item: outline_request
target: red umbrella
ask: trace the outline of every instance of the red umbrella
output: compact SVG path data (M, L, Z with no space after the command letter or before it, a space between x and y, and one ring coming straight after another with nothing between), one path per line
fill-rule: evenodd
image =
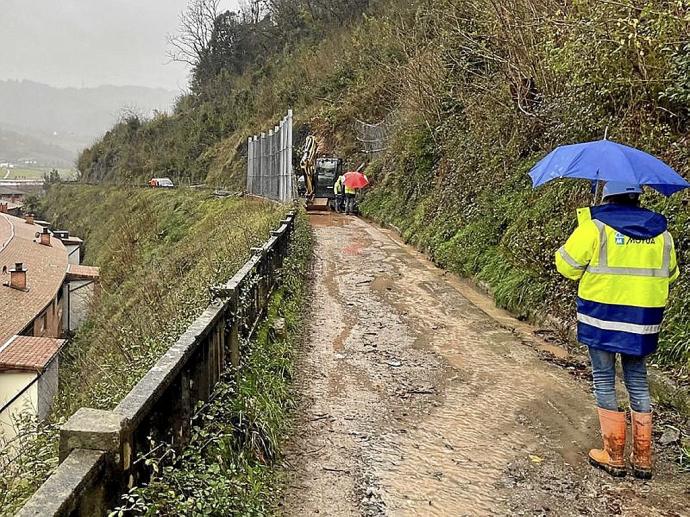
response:
M369 184L369 180L363 173L356 171L351 171L344 174L345 184L346 187L352 189L361 189L365 187Z

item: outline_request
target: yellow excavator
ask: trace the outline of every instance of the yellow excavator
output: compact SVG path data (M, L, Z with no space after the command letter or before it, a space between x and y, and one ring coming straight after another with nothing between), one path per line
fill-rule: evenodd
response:
M316 178L316 157L318 150L318 143L315 137L310 134L306 139L303 149L302 157L300 163L300 168L302 172L302 177L304 181L305 195L307 199L313 198L314 194L314 186Z
M306 139L300 163L301 176L298 180L298 191L305 199L307 211L324 211L335 208L335 198L333 187L339 176L343 174L343 160L336 157L317 157L318 147L318 142L314 136L310 135Z

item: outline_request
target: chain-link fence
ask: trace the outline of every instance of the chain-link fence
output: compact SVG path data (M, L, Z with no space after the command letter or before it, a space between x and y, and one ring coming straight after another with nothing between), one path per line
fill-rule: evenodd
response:
M378 123L374 124L370 124L357 119L355 122L357 133L357 139L362 145L362 152L366 153L371 158L375 158L385 151L388 147L389 139L393 131L394 119L392 115L388 115L385 119Z
M262 133L249 138L248 143L247 191L251 194L282 202L288 202L294 199L295 193L294 174L292 164L292 153L293 113L291 109L283 120L267 133Z

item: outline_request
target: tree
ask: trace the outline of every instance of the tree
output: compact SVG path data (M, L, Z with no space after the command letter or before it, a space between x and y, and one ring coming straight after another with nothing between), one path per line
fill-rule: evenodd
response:
M259 23L268 10L269 4L269 0L245 0L240 3L240 10L242 14L242 18L245 23L253 24L255 25Z
M180 15L180 21L177 34L168 36L169 51L168 56L172 61L186 63L195 69L201 63L207 54L214 31L219 9L220 0L191 0L187 7Z
M47 185L55 184L61 182L61 178L58 170L54 168L49 172L45 172L43 176L44 182Z

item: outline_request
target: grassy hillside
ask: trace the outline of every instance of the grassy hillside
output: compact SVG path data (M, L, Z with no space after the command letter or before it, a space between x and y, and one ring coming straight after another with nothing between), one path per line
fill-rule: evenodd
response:
M51 420L38 428L30 422L25 426L20 455L11 468L0 468L0 515L12 514L54 468L57 461L57 425L82 406L112 409L185 329L211 301L209 287L229 279L249 257L251 247L264 242L284 214L283 207L254 200L236 199L215 199L209 194L183 190L167 191L103 188L83 186L55 186L41 202L40 213L57 227L68 229L85 240L86 263L101 267L101 293L86 324L80 329L60 359L60 389ZM0 466L16 454L11 450L1 449ZM38 440L32 439L38 430Z
M266 320L258 329L255 339L244 344L242 355L246 358L238 375L228 375L215 387L213 400L196 419L190 443L173 464L163 466L145 486L136 487L123 498L121 509L139 515L277 515L279 482L276 469L281 463L281 448L289 425L295 392L292 388L294 361L298 345L303 337L306 319L304 312L308 306L308 276L303 273L308 268L313 248L313 237L307 218L299 218L289 255L283 267L282 285L273 293ZM274 332L278 318L284 323L285 332Z
M207 193L84 187L52 188L44 202L45 216L59 227L68 229L85 240L85 263L101 266L102 295L90 318L90 325L80 330L62 363L66 390L61 400L65 415L84 405L106 409L112 408L210 301L210 286L230 278L249 257L250 248L265 241L284 213L284 209L272 204L240 199L215 199Z
M174 114L149 121L131 120L119 125L80 158L79 166L85 178L124 181L157 173L203 177L210 183L242 185L246 136L278 119L289 106L296 110L296 135L316 134L324 151L334 150L354 164L363 157L355 133L354 119L375 122L388 117L391 133L388 150L368 167L374 184L362 207L367 215L400 227L406 239L428 252L440 264L458 273L477 277L492 287L498 303L525 317L554 316L567 323L573 322L574 287L556 276L552 264L553 254L575 225L574 208L590 203L589 186L574 182L532 191L526 174L532 164L557 145L602 138L608 129L608 137L655 153L690 178L690 4L686 1L512 0L498 3L487 0L442 0L431 2L405 2L401 0L341 1L269 0L269 19L235 19L239 25L218 26L239 36L231 46L210 45L211 67L200 61L195 70L192 93L179 101ZM684 274L674 292L658 360L684 368L690 363L690 315L686 310L690 274ZM644 201L670 217L682 264L690 259L690 242L685 234L690 214L683 193L668 201L651 194ZM336 24L312 4L351 12L345 24ZM253 54L247 51L246 31L260 39Z

